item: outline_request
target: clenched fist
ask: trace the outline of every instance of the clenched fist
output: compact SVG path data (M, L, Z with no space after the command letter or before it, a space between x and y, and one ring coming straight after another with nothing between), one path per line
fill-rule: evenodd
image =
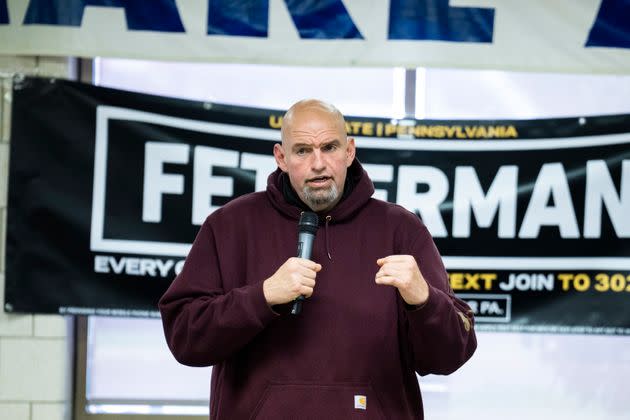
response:
M264 297L270 306L291 302L301 295L307 297L312 295L315 284L316 273L322 269L322 265L306 259L295 257L291 257L270 277L264 281L263 286Z
M421 272L414 257L410 255L392 255L377 260L377 264L380 268L375 277L376 284L388 285L396 287L404 301L410 305L422 305L427 301L429 294L429 290L428 285Z

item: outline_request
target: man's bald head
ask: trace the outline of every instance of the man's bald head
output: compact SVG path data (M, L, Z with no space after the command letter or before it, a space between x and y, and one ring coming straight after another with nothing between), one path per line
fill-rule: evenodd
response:
M290 133L291 126L295 118L305 113L314 113L327 114L337 122L340 130L344 133L346 132L345 124L345 120L342 113L332 104L316 99L304 99L292 105L285 114L282 121L281 132L281 137L283 145L285 145Z

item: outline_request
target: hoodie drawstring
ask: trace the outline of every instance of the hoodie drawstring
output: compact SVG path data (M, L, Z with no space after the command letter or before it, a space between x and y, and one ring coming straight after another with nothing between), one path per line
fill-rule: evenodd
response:
M332 217L329 215L324 219L326 220L325 227L325 237L326 249L329 260L333 261L332 260L332 258L330 250L329 239L329 231L328 229L329 223Z

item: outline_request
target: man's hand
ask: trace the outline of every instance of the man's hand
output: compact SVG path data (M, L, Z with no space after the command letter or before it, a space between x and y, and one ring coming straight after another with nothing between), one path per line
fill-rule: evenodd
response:
M266 301L271 306L291 302L301 295L308 297L312 295L315 284L316 273L322 269L322 265L306 259L296 257L292 257L287 260L273 275L264 281L263 286L263 290Z
M410 305L421 305L425 303L429 296L429 290L428 285L421 272L414 257L409 255L392 255L377 260L377 264L380 268L375 277L376 284L390 285L397 288L401 296L406 303Z

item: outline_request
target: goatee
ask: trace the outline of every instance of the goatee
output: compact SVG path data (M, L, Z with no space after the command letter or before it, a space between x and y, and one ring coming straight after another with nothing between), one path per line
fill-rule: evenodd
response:
M305 203L312 209L316 211L322 210L326 208L337 200L339 193L336 184L333 183L329 188L325 189L315 189L308 186L305 186L303 190L304 198Z

